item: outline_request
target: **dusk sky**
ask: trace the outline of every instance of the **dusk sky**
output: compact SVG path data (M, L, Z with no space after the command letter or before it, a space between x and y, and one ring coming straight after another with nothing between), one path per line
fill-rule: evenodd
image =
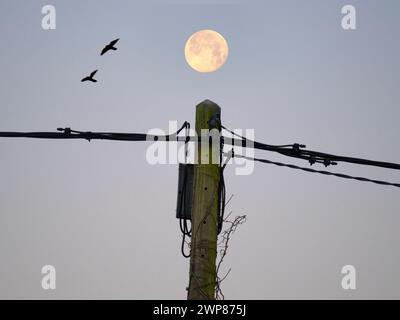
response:
M0 0L0 131L54 131L61 126L85 131L144 132L157 128L167 132L169 121L195 123L195 106L206 98L216 102L222 108L222 124L233 129L254 129L256 140L272 144L303 143L313 150L343 155L400 163L399 135L400 101L400 2L396 0L358 0L202 1ZM175 213L178 176L178 164L150 165L146 160L147 142L132 142L14 139L0 138L0 299L186 299L189 276L189 261L180 255L181 235ZM247 215L247 222L233 235L224 270L233 269L222 285L226 299L400 299L400 189L319 175L256 163L253 174L242 176L235 175L235 164L225 170L227 196L234 195L227 209L234 215ZM214 73L198 73L187 64L184 53L185 42L195 31L209 28L220 33L230 46L226 64ZM340 163L327 170L400 183L400 171ZM57 290L42 290L41 267L53 264L57 273ZM341 23L343 6L349 4L357 9L357 30L343 30ZM341 268L351 264L357 269L357 290L343 290ZM41 8L49 3L56 8L56 30L43 30ZM308 162L257 150L258 157L309 167ZM115 38L120 38L117 50L100 57L102 47ZM96 69L98 83L82 83L80 79ZM322 164L313 168L325 170Z

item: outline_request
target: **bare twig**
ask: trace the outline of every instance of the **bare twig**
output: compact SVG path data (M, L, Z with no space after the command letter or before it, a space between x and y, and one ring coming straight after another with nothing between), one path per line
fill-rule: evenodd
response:
M227 254L227 251L229 247L229 243L231 239L232 234L236 231L237 227L242 224L246 222L246 215L241 216L237 216L232 220L228 220L232 213L231 211L224 220L224 224L227 226L220 236L221 240L219 241L218 246L220 250L219 253L220 257L217 265L216 272L217 276L216 283L216 300L224 300L225 298L221 288L221 284L227 277L231 271L231 267L228 271L223 277L219 277L221 266Z

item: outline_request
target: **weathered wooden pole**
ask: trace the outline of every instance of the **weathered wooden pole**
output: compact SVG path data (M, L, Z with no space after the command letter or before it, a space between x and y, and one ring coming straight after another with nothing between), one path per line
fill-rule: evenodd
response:
M220 144L219 135L220 129L220 118L221 110L219 106L212 101L206 100L196 106L196 134L202 139L202 143L197 143L196 154L196 161L194 175L194 185L192 217L192 232L188 298L190 300L215 300L216 274L217 237L218 219L218 212L220 169L219 166ZM209 144L209 137L214 135L209 130L213 130L218 136Z

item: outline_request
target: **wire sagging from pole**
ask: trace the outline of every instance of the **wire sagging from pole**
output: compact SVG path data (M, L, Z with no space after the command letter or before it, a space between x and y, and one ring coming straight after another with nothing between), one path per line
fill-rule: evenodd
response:
M376 184L395 187L400 188L400 183L394 183L385 181L377 180L361 177L357 177L344 174L340 173L336 173L327 171L319 170L297 166L298 165L289 164L273 161L267 159L253 158L241 155L236 155L235 153L235 157L236 157L252 161L261 162L261 163L270 164L282 167L287 167L293 169L305 171L311 173L316 173L320 174L333 176L345 179L350 179L359 181L364 182L368 182Z

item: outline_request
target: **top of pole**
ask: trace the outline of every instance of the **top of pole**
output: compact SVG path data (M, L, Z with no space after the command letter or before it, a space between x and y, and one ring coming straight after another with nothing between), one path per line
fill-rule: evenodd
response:
M198 104L197 107L202 106L200 105L207 106L213 106L215 105L219 107L218 104L208 99L205 99L205 100Z
M199 103L196 107L196 128L197 134L201 135L200 129L216 129L220 130L221 121L221 109L218 104L208 99L207 99Z

